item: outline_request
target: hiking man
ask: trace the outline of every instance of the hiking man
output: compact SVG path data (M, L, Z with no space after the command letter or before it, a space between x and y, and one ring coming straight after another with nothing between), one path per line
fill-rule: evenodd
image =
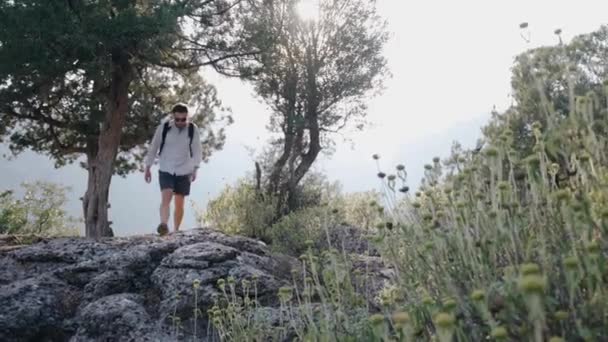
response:
M146 183L151 183L151 167L158 153L159 156L159 181L161 192L160 223L156 231L162 236L169 232L168 223L170 212L170 203L174 197L174 231L177 232L183 218L185 197L190 194L191 183L195 181L199 165L202 160L202 149L198 127L189 120L187 107L182 104L176 104L172 110L172 119L159 125L156 130L145 159L145 179Z

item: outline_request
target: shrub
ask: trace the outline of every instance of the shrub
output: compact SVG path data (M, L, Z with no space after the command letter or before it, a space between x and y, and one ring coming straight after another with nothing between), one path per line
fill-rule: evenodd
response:
M229 234L236 234L265 239L267 236L267 228L270 226L275 215L275 203L274 199L261 196L256 190L254 186L245 180L240 180L236 186L228 186L221 192L219 196L208 203L206 211L197 211L197 220L200 225L209 224L218 229Z
M64 207L67 201L67 194L71 188L48 182L37 181L32 183L23 183L21 186L24 193L22 199L17 199L12 191L5 191L0 194L0 234L36 234L45 236L78 235L80 230L79 225L80 221L68 215Z

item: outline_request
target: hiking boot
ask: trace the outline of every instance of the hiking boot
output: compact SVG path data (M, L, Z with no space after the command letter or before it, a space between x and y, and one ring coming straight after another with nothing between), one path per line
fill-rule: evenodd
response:
M167 235L169 231L167 224L163 223L160 223L157 229L158 234L161 236Z

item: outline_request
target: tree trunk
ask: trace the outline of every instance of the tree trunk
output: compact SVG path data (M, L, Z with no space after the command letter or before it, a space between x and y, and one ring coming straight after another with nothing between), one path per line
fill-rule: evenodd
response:
M109 189L114 169L114 163L119 147L128 107L128 90L132 77L132 68L125 53L113 53L113 62L112 78L106 94L106 114L100 128L96 146L89 146L88 161L88 185L83 200L83 211L85 219L85 227L86 237L97 238L108 236L113 236L113 232L109 225L108 212Z

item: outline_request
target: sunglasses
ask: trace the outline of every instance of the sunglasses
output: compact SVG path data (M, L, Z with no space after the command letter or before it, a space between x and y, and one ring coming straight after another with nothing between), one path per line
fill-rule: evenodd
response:
M187 120L187 118L175 118L174 120L177 122L186 122Z

